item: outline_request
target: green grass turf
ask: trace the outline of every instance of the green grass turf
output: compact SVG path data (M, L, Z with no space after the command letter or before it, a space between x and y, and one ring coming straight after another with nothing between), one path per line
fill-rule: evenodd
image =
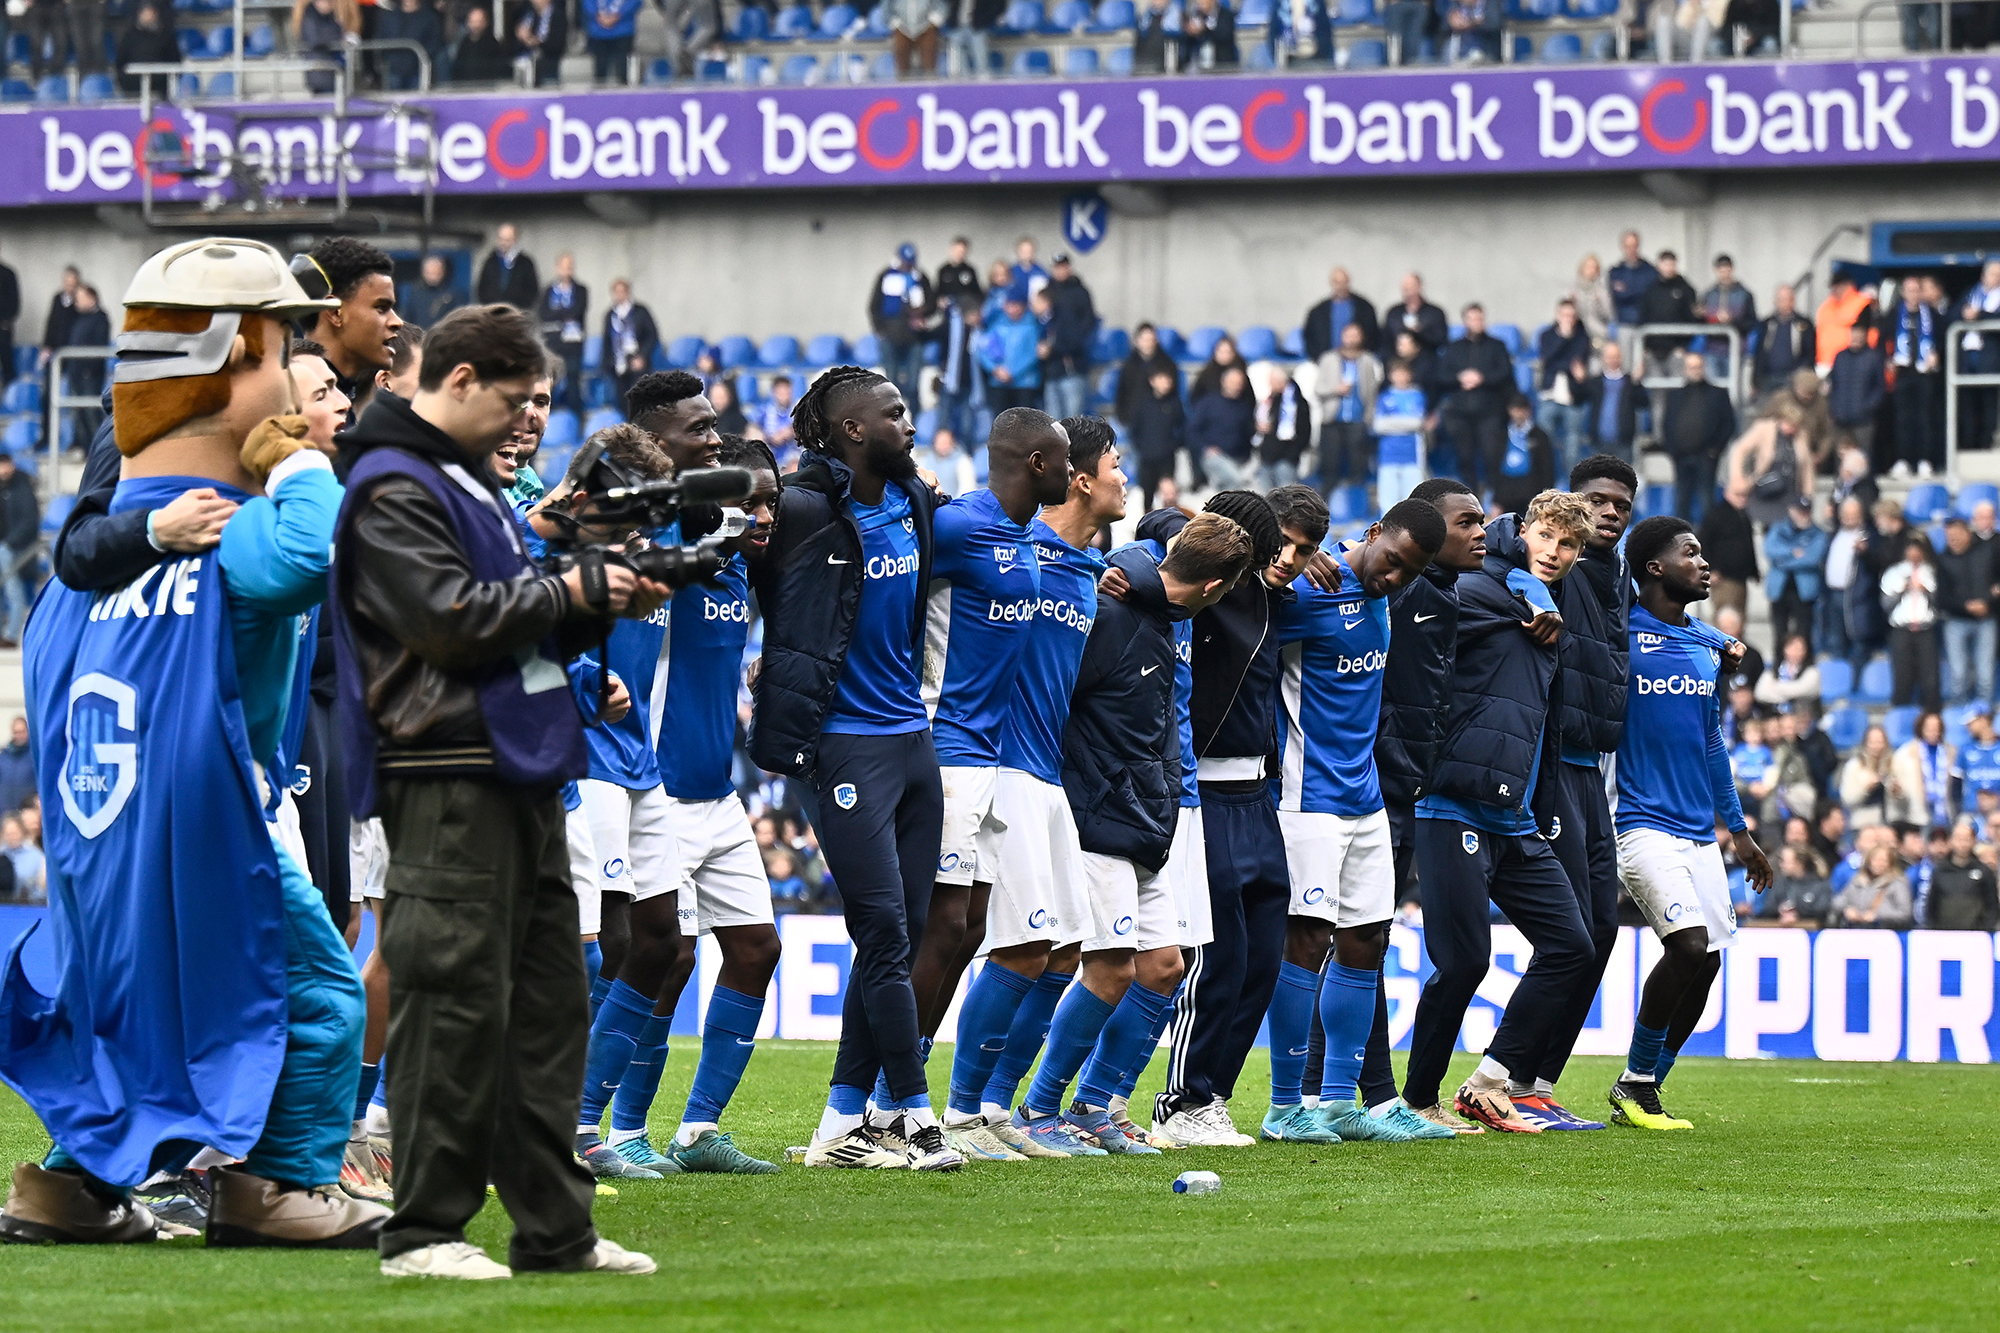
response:
M2000 1264L1994 1182L2000 1167L2000 1100L1988 1099L2000 1071L1979 1067L1686 1060L1676 1067L1666 1102L1698 1129L1660 1136L1621 1130L1409 1144L1195 1150L1144 1158L972 1165L957 1175L812 1171L793 1166L770 1178L688 1177L630 1184L596 1211L602 1232L661 1261L656 1278L530 1277L477 1286L383 1281L371 1255L203 1251L195 1241L111 1250L0 1247L0 1328L43 1330L483 1330L899 1330L1460 1329L1979 1329L2000 1320ZM729 1118L743 1146L766 1156L805 1140L821 1106L830 1047L774 1041L761 1048ZM22 1104L0 1090L0 1160L39 1156L47 1141ZM1595 1111L1616 1062L1580 1058L1563 1085L1573 1106ZM693 1073L694 1042L674 1049L659 1105L671 1117ZM1216 1169L1225 1183L1218 1197L1176 1197L1169 1181L1188 1168ZM507 1219L490 1203L471 1236L504 1258ZM1265 1092L1261 1051L1242 1081L1245 1108ZM950 1048L940 1047L931 1066L941 1083ZM1140 1087L1157 1087L1163 1056Z

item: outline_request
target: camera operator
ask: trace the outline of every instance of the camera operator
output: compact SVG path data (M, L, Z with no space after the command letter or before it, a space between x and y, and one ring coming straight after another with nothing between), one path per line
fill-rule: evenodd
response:
M654 1273L653 1261L596 1236L590 1217L594 1183L569 1152L583 1073L587 993L559 788L586 770L583 728L561 664L602 635L604 615L644 618L659 610L671 590L617 565L580 563L561 576L541 574L527 554L488 463L529 407L547 355L532 322L509 306L457 310L429 331L415 399L378 396L349 435L353 466L337 530L334 593L343 731L356 817L381 815L391 848L381 942L392 980L387 1085L398 1150L394 1179L398 1209L382 1231L383 1273L495 1279L509 1273L465 1241L464 1226L483 1204L489 1178L515 1222L509 1264L522 1270Z

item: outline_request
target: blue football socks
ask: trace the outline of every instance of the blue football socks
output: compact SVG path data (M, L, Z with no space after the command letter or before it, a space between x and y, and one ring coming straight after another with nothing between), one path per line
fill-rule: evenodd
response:
M1677 1059L1678 1051L1666 1049L1663 1044L1654 1066L1654 1079L1656 1084L1663 1083Z
M1107 1107L1119 1087L1127 1069L1142 1065L1151 1043L1157 1043L1156 1024L1172 1009L1173 997L1155 992L1135 982L1130 986L1104 1026L1090 1058L1079 1078L1076 1099L1089 1107Z
M360 1067L360 1078L355 1099L352 1120L360 1121L366 1116L369 1104L373 1099L379 1082L380 1064L363 1063Z
M386 1116L387 1082L388 1063L385 1054L377 1064L378 1075L375 1088L368 1105L382 1107Z
M1635 1079L1657 1078L1657 1073L1666 1035L1666 1029L1650 1029L1635 1023L1626 1069L1627 1076Z
M982 1105L991 1104L1011 1108L1021 1081L1041 1051L1059 1000L1074 978L1074 974L1061 974L1045 970L1021 1002L1008 1029L1004 1048L995 1063L993 1072L981 1094Z
M960 1010L948 1105L951 1111L969 1115L980 1113L980 1098L1005 1047L1008 1030L1024 1000L1035 986L1034 980L989 960L972 980Z
M1375 1012L1377 973L1374 969L1351 968L1335 961L1329 964L1319 995L1319 1010L1325 1034L1325 1053L1321 1092L1322 1104L1353 1104L1357 1095L1357 1084ZM1299 1045L1305 1046L1305 1033L1301 1032Z
M634 1047L633 1056L611 1100L612 1129L616 1132L629 1133L643 1131L663 1073L668 1051L668 1039L672 1020L671 1015L652 1014L642 1028Z
M1153 1021L1147 1040L1139 1049L1131 1064L1123 1073L1113 1091L1114 1096L1129 1100L1133 1094L1137 1083L1157 1049L1161 1039L1173 1020L1176 1005L1185 988L1185 978Z
M596 1126L626 1075L653 1014L654 1002L622 980L615 980L591 1028L587 1053L580 1126Z
M1046 1049L1024 1102L1031 1114L1052 1115L1063 1109L1065 1092L1092 1050L1115 1008L1082 985L1069 988L1055 1011L1046 1039Z
M1301 1101L1301 1086L1307 1054L1312 1011L1319 992L1321 979L1318 973L1288 962L1281 962L1279 976L1268 1011L1271 1093L1271 1103L1275 1106L1295 1105Z
M589 994L590 1018L594 1022L605 995L610 991L611 980L601 975L602 961L602 950L598 941L592 940L582 944L590 987Z
M766 1004L763 996L753 996L717 985L711 995L705 1021L701 1053L682 1121L688 1123L716 1124L736 1091L755 1047L755 1036Z

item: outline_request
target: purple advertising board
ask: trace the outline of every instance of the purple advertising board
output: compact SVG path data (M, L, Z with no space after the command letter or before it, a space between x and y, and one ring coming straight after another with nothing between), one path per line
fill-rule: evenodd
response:
M155 197L193 201L227 188L213 173L229 151L271 169L284 196L330 194L336 169L357 197L415 194L433 157L438 193L453 195L949 184L1164 182L1956 162L2000 159L2000 100L1990 60L1975 57L1848 62L1516 67L1453 71L730 89L660 88L422 97L433 121L394 110L338 126L318 108L300 107L297 119L238 121L238 103L159 108L146 126L134 106L10 108L0 114L0 134L30 160L0 177L0 206L137 201L140 195L138 144L177 133L187 155L184 175L155 174Z

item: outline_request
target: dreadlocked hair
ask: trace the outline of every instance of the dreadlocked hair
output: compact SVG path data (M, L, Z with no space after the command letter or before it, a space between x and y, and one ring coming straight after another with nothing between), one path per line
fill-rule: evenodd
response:
M720 436L721 444L718 461L720 466L754 469L767 468L776 476L780 471L774 454L767 441L724 432Z
M792 413L795 440L803 448L822 454L832 453L837 447L833 438L836 422L830 404L848 388L867 387L890 382L882 374L854 364L831 367L820 375L797 401Z

